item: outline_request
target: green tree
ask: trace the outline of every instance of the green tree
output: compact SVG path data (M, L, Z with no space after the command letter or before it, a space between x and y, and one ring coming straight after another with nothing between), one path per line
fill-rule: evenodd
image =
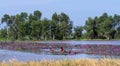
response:
M82 26L78 26L74 28L74 38L76 39L80 39L82 36L83 27Z
M67 14L63 13L60 14L54 13L52 16L51 28L52 32L51 30L52 34L51 32L53 40L55 38L56 39L60 39L60 40L69 38L71 36L72 32L73 22L72 22Z
M115 38L120 39L120 15L115 14L114 17L114 28L116 29Z
M7 39L7 28L4 28L0 30L0 38L5 39Z
M34 20L40 20L42 15L42 14L39 10L35 10L37 11L34 11Z
M58 33L59 37L58 35L59 39L67 39L67 37L68 37L72 34L71 30L72 31L73 24L68 15L64 13L60 13L62 14L58 15L58 29L59 35Z
M87 18L89 19L87 20L84 27L86 31L86 37L90 39L95 39L97 36L97 24L95 20L91 18Z

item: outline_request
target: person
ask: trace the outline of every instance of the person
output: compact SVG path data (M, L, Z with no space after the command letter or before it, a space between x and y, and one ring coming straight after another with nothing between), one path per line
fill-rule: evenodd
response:
M51 47L50 49L50 53L54 53L54 51Z
M63 48L64 47L60 47L60 53L64 53L65 52Z
M70 49L68 53L71 54L72 52Z

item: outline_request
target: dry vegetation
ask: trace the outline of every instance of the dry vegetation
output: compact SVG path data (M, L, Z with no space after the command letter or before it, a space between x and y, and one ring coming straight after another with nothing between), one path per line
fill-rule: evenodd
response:
M0 64L0 66L120 66L120 59L103 59L99 60L95 59L80 59L78 60L64 60L50 61L45 60L43 61L37 61L23 62L19 62L15 60L12 60L8 62L2 61Z

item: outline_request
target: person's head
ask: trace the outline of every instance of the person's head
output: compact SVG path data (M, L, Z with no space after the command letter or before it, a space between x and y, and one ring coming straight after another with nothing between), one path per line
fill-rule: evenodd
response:
M62 49L64 47L59 47Z
M63 47L60 47L61 50L63 50Z
M48 49L53 49L51 47Z

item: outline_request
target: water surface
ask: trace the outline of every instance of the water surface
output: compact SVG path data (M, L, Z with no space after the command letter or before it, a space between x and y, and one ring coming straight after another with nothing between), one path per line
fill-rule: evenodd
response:
M99 59L104 58L106 58L104 57L109 58L110 56L98 55L91 55L83 54L69 55L52 55L40 54L30 53L24 52L14 51L4 50L0 50L0 61L4 61L2 60L7 61L8 61L12 59L17 59L19 61L33 61L46 60L56 60L69 59L73 59L86 58ZM112 58L117 58L118 59L119 58L120 60L120 56L111 56L111 59Z
M46 60L55 60L68 59L72 59L87 58L92 58L97 59L106 58L104 57L109 58L116 58L120 59L120 56L116 55L118 56L114 55L110 56L106 55L94 55L90 54L92 55L88 54L81 54L67 55L58 55L48 54L50 53L46 54L47 53L43 52L41 54L26 52L14 51L6 50L2 50L1 48L0 53L0 61L4 61L2 60L8 61L14 58L15 59L17 59L19 61L31 61ZM62 43L74 45L83 44L83 45L87 44L94 45L92 44L101 45L120 45L120 41L119 40L105 41L76 41L73 40L69 41L39 41L39 43L51 44L54 43L60 43L61 44ZM50 51L48 50L47 50L45 51Z
M79 44L101 44L104 45L102 44L107 45L120 45L120 40L103 40L105 41L99 40L82 40L80 41L70 40L68 41L41 41L38 43L65 43L74 45Z

